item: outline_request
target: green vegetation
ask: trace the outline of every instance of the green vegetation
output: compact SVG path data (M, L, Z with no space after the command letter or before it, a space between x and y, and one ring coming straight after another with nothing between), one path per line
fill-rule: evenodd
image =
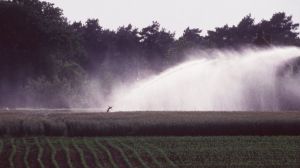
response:
M144 144L138 143L133 142L135 141L129 141L131 146L133 146L137 152L138 153L142 154L140 155L147 158L148 157L151 162L152 165L155 165L155 167L162 167L162 164L158 162L154 155L153 154L149 149L150 148L146 148L145 149Z
M25 145L25 152L24 157L23 161L24 159L24 164L26 168L30 168L29 162L28 161L30 149L30 145L28 144L27 143L26 139L23 138L22 140L23 142L24 147Z
M47 142L51 143L53 149L41 147L44 150L43 155L47 152L51 152L52 158L41 157L42 164L47 168L52 166L48 164L53 158L57 165L68 165L68 162L72 162L72 165L82 165L84 162L90 165L97 165L96 160L100 160L105 167L144 167L176 167L180 168L207 167L270 167L295 168L300 166L300 161L299 157L300 153L300 136L292 136L266 137L250 136L244 137L240 136L234 137L218 136L220 137L123 137L103 138L99 137L87 138L89 137L77 138L32 137L17 139L19 138L3 138L0 140L13 148L3 148L4 155L0 154L0 160L11 167L26 163L25 160L37 160L32 156L39 157L38 155L30 155L30 157L25 159L29 155L23 155L29 150L24 148L24 144L32 144L32 150L37 151L39 147L38 142L42 144ZM57 151L59 151L66 146L71 150L65 150L71 158L81 153L80 151L88 152L87 155L93 155L93 157L88 157L84 156L79 159L68 159L67 157L59 158ZM106 149L111 155L110 159L104 159L102 152L106 153ZM85 144L92 144L95 152L94 154L89 150ZM16 154L25 158L17 159L15 151L19 152ZM10 160L2 160L8 156L9 155ZM130 164L124 162L127 158ZM33 165L27 165L25 167L32 167ZM121 150L116 153L116 149ZM69 151L78 151L76 153ZM91 167L86 164L85 167ZM44 151L47 149L52 151ZM154 162L151 158L157 161ZM135 151L133 155L132 150Z
M69 168L74 168L74 167L71 160L69 148L69 144L68 143L64 143L66 142L62 140L64 139L60 139L60 142L63 149L66 155L67 161L67 165L68 163Z
M133 153L132 157L136 158L142 165L144 168L149 168L149 166L147 166L147 165L140 156L134 148L129 145L125 144L120 141L118 142L120 146L121 145L122 148L123 146L133 152Z
M79 152L80 157L80 161L84 168L88 168L89 167L86 162L85 157L85 156L82 149L78 146L78 142L74 142L76 141L73 139L72 140L72 144L77 152L78 154Z
M110 165L112 165L113 168L118 168L117 164L114 160L111 153L106 146L105 146L101 143L100 143L98 138L94 140L97 145L100 149L100 150L104 150L105 152L108 156L108 158Z
M56 148L51 140L47 138L46 140L50 147L51 151L51 160L55 167L55 168L59 168L59 166L57 162L55 157L56 155L56 150L57 152Z
M34 141L38 148L38 154L37 161L38 161L41 168L45 168L45 167L42 161L42 157L44 149L42 147L38 139L36 138L34 138Z
M171 160L169 158L162 149L159 148L152 144L150 144L146 142L144 142L145 146L149 146L147 147L149 148L153 151L158 151L159 155L162 156L162 159L163 157L168 165L168 167L171 167L175 168L177 167L175 163Z
M111 152L113 150L117 150L120 154L123 159L124 161L125 159L126 166L129 167L133 167L133 166L130 161L129 159L122 149L117 145L113 143L110 143L106 141L105 143L107 143L107 145L111 148L112 148Z
M97 156L96 149L95 151L95 146L94 146L92 142L91 144L91 141L84 139L84 142L86 147L91 154L92 154L95 161L95 163L98 168L102 168L102 167Z
M14 141L16 140L12 138L11 140L10 138L10 144L12 147L12 148L10 152L9 159L9 163L10 167L14 168L15 166L14 158L16 153L16 146Z

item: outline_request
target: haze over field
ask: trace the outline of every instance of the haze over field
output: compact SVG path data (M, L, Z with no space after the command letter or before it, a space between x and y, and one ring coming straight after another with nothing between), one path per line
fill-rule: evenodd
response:
M276 47L267 49L246 49L240 52L236 51L203 51L197 52L192 56L192 60L174 67L160 74L133 85L132 89L124 88L116 91L112 103L117 110L133 110L141 111L146 110L185 111L189 110L194 111L267 111L294 110L300 110L300 91L300 75L293 64L293 59L300 59L300 49L292 47Z

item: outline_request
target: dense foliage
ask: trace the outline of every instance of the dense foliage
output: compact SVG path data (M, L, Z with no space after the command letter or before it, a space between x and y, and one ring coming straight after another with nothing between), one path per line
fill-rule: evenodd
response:
M263 20L256 25L251 15L247 15L235 26L226 25L207 32L207 35L203 36L199 28L187 28L177 40L174 33L162 28L158 22L154 22L150 25L140 30L131 25L121 26L115 31L104 28L100 26L98 19L89 19L84 23L78 22L70 23L63 15L62 10L49 3L36 0L9 0L0 2L0 106L31 106L54 107L68 107L70 101L79 100L91 79L97 79L96 83L100 85L104 95L108 94L113 83L121 83L130 80L138 80L143 77L145 73L158 72L183 60L190 51L209 48L237 48L247 45L251 45L259 32L263 32L270 42L277 45L293 45L300 46L300 41L297 30L300 25L292 22L292 17L287 15L283 12L275 13L270 20Z

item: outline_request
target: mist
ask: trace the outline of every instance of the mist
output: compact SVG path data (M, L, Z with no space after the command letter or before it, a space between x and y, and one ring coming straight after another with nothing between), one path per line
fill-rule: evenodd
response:
M269 111L300 110L300 92L300 76L295 69L297 68L294 62L300 57L300 49L295 47L272 47L262 49L254 48L237 51L226 50L200 51L188 56L190 59L159 74L147 78L141 81L115 87L109 97L106 104L113 106L115 111Z

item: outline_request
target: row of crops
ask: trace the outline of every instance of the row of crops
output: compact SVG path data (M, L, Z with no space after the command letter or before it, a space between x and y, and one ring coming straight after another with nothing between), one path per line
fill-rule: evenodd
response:
M1 167L23 168L91 168L132 168L154 168L165 167L169 168L182 167L300 167L300 137L293 137L124 137L102 138L98 137L80 138L50 137L0 138L0 163Z
M143 143L129 140L129 141L124 142L118 139L83 138L58 138L36 137L30 138L3 138L0 142L0 163L1 167L22 167L29 168L33 167L50 168L94 168L140 167L150 168L151 167L177 167L173 161L171 161L164 151L146 142Z

